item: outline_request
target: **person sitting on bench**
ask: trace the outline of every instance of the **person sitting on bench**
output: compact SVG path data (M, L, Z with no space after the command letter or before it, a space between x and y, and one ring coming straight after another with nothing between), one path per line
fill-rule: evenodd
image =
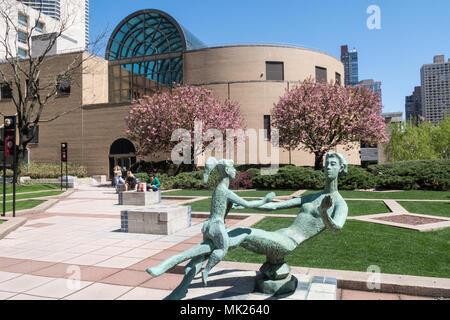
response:
M160 182L157 177L156 178L154 174L150 174L149 177L149 178L147 181L147 191L151 191L150 190L154 191L158 191L160 186Z

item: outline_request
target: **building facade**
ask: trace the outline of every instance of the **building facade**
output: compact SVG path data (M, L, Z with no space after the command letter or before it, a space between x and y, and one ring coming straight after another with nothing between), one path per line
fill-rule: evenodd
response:
M446 63L444 55L439 55L434 57L432 64L426 64L421 67L421 82L422 104L423 115L426 121L430 121L434 124L437 124L444 119L446 113L450 115L450 58Z
M413 94L405 97L405 113L406 121L412 121L416 126L423 117L422 103L421 88L420 86L416 86L414 89Z
M97 57L83 63L82 70L73 79L70 94L58 97L46 109L42 119L49 119L57 112L70 110L79 104L80 108L49 123L40 125L38 141L30 146L30 160L40 162L55 162L59 160L60 142L67 142L69 147L69 160L87 167L89 174L110 174L116 164L129 168L136 160L134 144L127 139L124 119L130 110L131 100L163 90L169 90L174 83L204 86L212 90L215 96L222 100L228 98L238 102L248 128L260 133L257 147L246 144L244 163L267 163L267 158L271 156L271 143L264 134L270 127L270 111L284 93L306 79L315 77L317 81L338 82L344 72L343 64L333 56L321 52L297 47L258 45L243 45L216 47L208 47L166 13L156 10L141 10L126 17L114 30L106 48L105 60ZM275 162L314 166L314 155L305 151L288 151L281 149ZM54 55L48 63L48 76L60 69L52 66L62 66L73 58L74 54ZM345 155L350 164L360 164L358 143L355 148L347 152L342 145L335 150ZM0 111L12 112L11 100L0 100ZM170 155L162 154L146 160L170 160ZM233 154L234 161L239 161L238 154Z
M379 95L380 99L381 102L382 100L382 91L381 87L382 85L381 81L375 81L372 79L366 79L368 80L363 80L359 82L358 81L358 86L363 86L374 91L374 93Z
M0 37L7 40L0 47L0 60L15 57L25 58L38 56L48 44L49 39L57 34L61 33L51 50L51 54L66 53L72 51L78 51L86 49L89 43L89 0L78 1L72 0L44 1L28 1L6 0L1 2L0 7L0 11L3 15L0 19ZM8 20L3 17L7 16Z
M358 85L359 80L358 71L358 54L355 48L349 51L347 45L343 45L341 48L341 62L343 63L345 72L345 86L354 86Z

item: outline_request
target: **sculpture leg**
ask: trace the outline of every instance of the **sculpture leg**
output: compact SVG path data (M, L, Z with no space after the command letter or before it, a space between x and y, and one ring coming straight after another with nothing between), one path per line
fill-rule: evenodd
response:
M156 266L146 269L147 272L154 277L159 276L175 266L182 262L193 258L197 256L200 256L211 253L212 247L207 241L203 243L185 251L171 257L165 260Z
M184 269L185 275L181 283L174 289L170 295L165 298L165 300L180 300L185 297L188 291L188 287L194 278L196 274L200 272L202 266L205 260L205 256L198 256L194 257Z
M219 224L211 225L209 232L215 249L211 253L208 260L207 264L202 272L202 281L204 286L208 285L207 284L207 278L211 269L218 263L222 260L225 255L227 254L229 246L228 234L227 234L225 225L222 223Z

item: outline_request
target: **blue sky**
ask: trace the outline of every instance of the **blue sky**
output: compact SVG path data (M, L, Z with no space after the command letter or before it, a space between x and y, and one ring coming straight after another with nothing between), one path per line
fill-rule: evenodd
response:
M129 14L142 9L157 9L167 12L202 41L209 45L230 44L242 42L271 42L290 43L324 51L339 58L341 44L347 44L349 49L357 48L359 57L359 78L382 81L382 85L384 112L404 111L404 100L406 95L412 94L414 87L420 85L420 67L426 63L431 63L434 55L444 54L447 61L450 57L450 0L423 0L313 0L229 0L225 1L213 0L173 0L156 2L140 0L125 1L91 0L90 7L91 39L106 29L111 33L118 23ZM366 12L369 5L376 5L380 8L381 18L381 29L369 29L366 22L370 15Z

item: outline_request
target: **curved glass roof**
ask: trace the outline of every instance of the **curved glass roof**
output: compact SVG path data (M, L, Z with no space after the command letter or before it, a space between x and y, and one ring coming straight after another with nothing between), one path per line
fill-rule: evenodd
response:
M106 60L109 60L109 82L110 102L128 101L132 99L151 94L165 88L171 88L174 83L183 83L183 52L206 47L206 45L198 39L190 32L175 21L170 15L158 10L150 9L135 12L120 22L111 35L106 50Z
M106 55L106 60L118 60L130 58L149 56L160 54L185 51L203 48L207 46L185 28L181 26L169 15L161 11L152 9L138 11L125 18L116 28L113 32L107 46Z

